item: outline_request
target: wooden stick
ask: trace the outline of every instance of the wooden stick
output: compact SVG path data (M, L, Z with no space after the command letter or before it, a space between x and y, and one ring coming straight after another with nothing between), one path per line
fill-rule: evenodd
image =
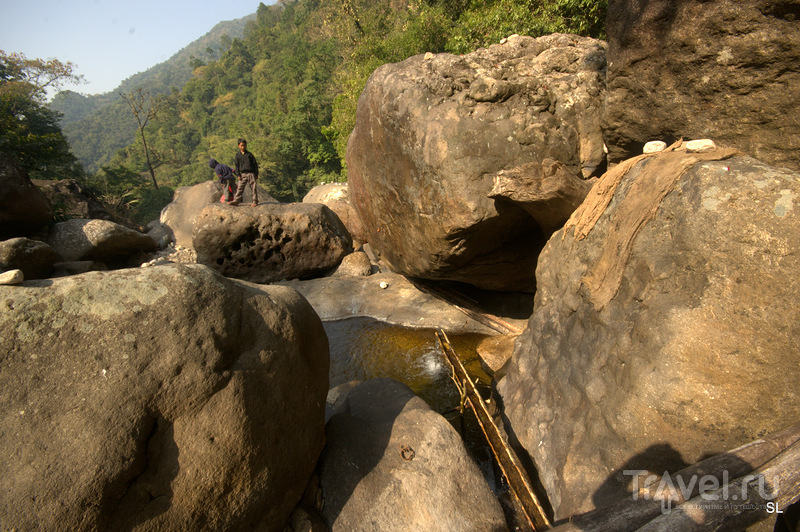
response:
M551 524L513 452L503 438L498 427L494 422L478 391L451 345L444 331L440 331L435 334L454 372L456 381L461 384L466 393L467 401L475 413L482 430L502 471L510 486L513 494L519 502L530 524L534 531L543 530L551 528Z

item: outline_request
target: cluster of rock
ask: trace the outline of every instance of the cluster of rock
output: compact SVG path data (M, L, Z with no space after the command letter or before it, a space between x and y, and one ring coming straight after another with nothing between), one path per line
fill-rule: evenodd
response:
M37 527L64 529L152 528L182 530L187 528L297 530L349 529L369 514L390 528L403 529L412 521L427 529L434 522L465 525L475 529L504 529L505 512L453 426L398 381L377 381L334 393L336 413L326 435L329 353L320 315L333 319L358 315L358 311L334 316L324 308L334 300L362 304L364 312L397 323L435 327L487 331L464 314L423 293L399 275L386 272L368 286L388 303L364 302L367 286L357 281L378 269L363 250L352 254L350 234L332 210L317 202L286 205L270 202L253 209L219 205L216 182L180 190L160 221L149 226L147 234L108 220L75 218L31 229L29 236L16 236L0 243L0 263L14 286L0 286L4 310L0 325L0 337L9 348L0 376L4 417L0 446L9 458L0 468L13 489L0 499L0 523L22 529ZM272 276L268 281L328 273L339 285L335 296L328 287L251 284L232 277L252 278L259 269ZM257 246L262 259L272 246L282 263L252 261L239 269L226 269L225 255L234 246ZM196 208L189 247L175 243L183 225L170 226L170 219L183 220ZM404 425L401 437L414 456L383 452L396 446L387 429ZM373 471L368 488L355 489L363 470L353 467L352 457ZM7 181L26 181L23 171L2 175ZM386 498L377 505L372 496L374 488L385 492ZM398 499L405 501L406 513L396 512ZM395 493L379 488L386 483L399 487ZM358 426L358 435L335 427Z
M797 88L799 44L795 30L797 10L781 2L685 2L616 3L609 7L608 54L602 44L551 35L572 50L537 50L541 39L509 39L513 48L484 63L480 54L419 56L377 70L366 85L348 148L349 193L374 250L394 269L410 276L461 281L493 290L530 290L536 265L534 311L498 386L512 431L535 465L557 520L632 496L624 469L642 469L659 475L796 423L800 416L795 390L800 386L798 329L792 324L800 265L796 259L800 165L791 132L798 128L791 87ZM578 116L598 117L585 102L583 90L603 101L600 124L611 169L590 188L576 180L594 175L577 146L594 131L557 112L558 103L579 106ZM579 80L575 96L568 90L521 111L514 107L525 72L538 68L546 77L549 58L557 58L550 72L560 80ZM536 127L549 114L557 125L529 154L518 140L523 126ZM542 203L548 177L570 172L554 194L564 208ZM548 240L541 253L531 236L537 232ZM548 150L569 144L568 157Z
M0 217L0 233L5 237L0 243L0 270L15 271L17 279L36 279L82 273L87 271L138 265L146 255L159 247L159 242L151 236L112 220L110 214L92 197L85 195L83 190L75 181L39 182L35 185L14 162L0 155L0 180L5 188L0 201L3 213ZM92 219L75 217L62 221L54 221L54 210L63 212L64 203L69 203L66 211L96 216Z
M555 521L631 497L625 470L671 471L800 420L800 339L792 303L798 299L800 166L791 147L776 141L779 129L796 127L777 94L796 77L797 33L774 34L794 16L777 2L681 2L617 3L609 8L608 43L570 35L513 38L465 56L425 54L375 70L362 95L347 152L349 183L318 186L302 203L282 204L268 198L255 208L220 205L217 182L182 188L146 233L109 219L87 204L76 218L53 223L53 202L8 161L0 160L0 266L18 286L0 286L0 338L8 348L0 373L2 474L14 488L0 499L0 522L6 527L314 530L505 529L504 511L451 425L403 385L385 378L328 389L329 349L321 321L364 315L411 325L486 332L486 328L418 290L407 278L463 283L482 290L535 294L533 311L521 335L495 337L494 349L514 349L510 363L493 362L509 428L535 466ZM763 64L769 74L747 88L743 71L760 63L754 45L770 35L780 58ZM735 21L720 39L698 44L694 34L722 19ZM710 107L708 97L728 94L723 107ZM734 126L736 110L753 119ZM695 54L664 54L670 45ZM681 142L710 135L715 142ZM701 74L683 63L707 65Z
M534 312L516 345L512 363L498 386L511 428L535 464L557 520L631 497L631 477L624 470L644 470L659 476L796 423L800 417L796 391L800 385L800 334L793 320L800 264L796 256L800 183L795 105L786 87L797 87L799 46L795 9L779 1L609 3L607 96L602 126L612 169L604 175L567 224L550 239L539 258ZM715 143L680 143L680 139L710 137ZM653 140L665 141L662 146L646 145Z

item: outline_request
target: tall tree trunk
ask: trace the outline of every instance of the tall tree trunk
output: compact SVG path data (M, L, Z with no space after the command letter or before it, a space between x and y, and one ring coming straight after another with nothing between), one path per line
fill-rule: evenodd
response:
M144 150L149 171L155 189L159 189L156 179L153 167L151 163L149 152L146 141L143 127L140 127L140 132L144 148Z

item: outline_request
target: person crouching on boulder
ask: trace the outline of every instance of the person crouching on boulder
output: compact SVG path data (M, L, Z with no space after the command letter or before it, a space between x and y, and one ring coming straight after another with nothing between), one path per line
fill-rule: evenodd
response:
M219 201L230 202L233 200L234 190L234 185L235 177L232 168L222 163L218 163L215 159L211 158L208 165L213 169L221 184L223 189L223 196Z

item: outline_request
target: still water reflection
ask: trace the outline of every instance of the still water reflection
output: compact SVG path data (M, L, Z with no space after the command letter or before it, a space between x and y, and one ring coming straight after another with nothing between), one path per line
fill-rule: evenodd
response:
M349 381L381 377L388 377L406 384L435 410L442 413L457 407L459 402L459 395L451 377L451 368L437 340L433 329L413 329L393 325L369 318L352 318L323 324L329 339L331 356L330 388ZM485 336L477 334L448 334L453 347L460 357L471 377L488 390L490 379L482 368L476 350L478 344Z

